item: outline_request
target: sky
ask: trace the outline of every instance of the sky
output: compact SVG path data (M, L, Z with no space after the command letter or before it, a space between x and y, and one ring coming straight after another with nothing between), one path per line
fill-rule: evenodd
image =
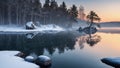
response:
M65 1L65 2L67 6L67 7L71 7L73 5L71 4L75 4L78 8L80 5L84 6L85 10L85 14L87 15L91 10L95 12L101 17L101 21L104 22L116 21L120 21L120 0L56 0L58 3L59 4L60 4L64 1ZM43 4L45 0L41 0L41 1Z

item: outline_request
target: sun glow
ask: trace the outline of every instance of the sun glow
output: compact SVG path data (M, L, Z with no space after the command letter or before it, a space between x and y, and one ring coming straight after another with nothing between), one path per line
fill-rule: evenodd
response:
M58 6L59 5L64 1L69 9L74 3L77 7L80 7L80 5L84 6L85 10L85 14L87 15L90 11L95 11L101 18L101 22L117 21L120 21L120 6L119 8L120 4L120 0L55 0L58 2ZM44 2L44 0L41 0L41 2Z

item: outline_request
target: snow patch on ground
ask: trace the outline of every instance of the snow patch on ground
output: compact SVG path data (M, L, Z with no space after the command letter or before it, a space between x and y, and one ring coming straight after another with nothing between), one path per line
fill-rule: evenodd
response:
M25 60L19 57L15 56L17 54L21 52L17 51L0 51L0 68L39 68L39 66L35 65L35 64L24 61Z
M30 30L26 30L25 27L13 26L0 26L0 32L33 32L40 31L38 32L51 31L57 31L58 32L66 30L64 29L63 28L53 24L48 24L50 25L40 25L40 27L36 27L36 29Z

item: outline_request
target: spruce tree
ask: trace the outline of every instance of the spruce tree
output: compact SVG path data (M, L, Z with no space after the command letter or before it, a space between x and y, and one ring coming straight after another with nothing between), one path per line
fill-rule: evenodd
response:
M90 11L90 12L87 16L88 21L90 22L90 26L88 27L92 27L92 26L95 20L96 21L100 21L100 17L93 11Z
M58 8L58 5L56 1L54 0L52 1L51 2L51 6L50 4L51 9L55 9Z
M39 11L41 8L41 2L40 4L39 0L35 0L34 5L34 10L38 12L39 12Z
M73 18L77 18L78 14L78 11L76 6L74 5L73 4L72 9L71 7L69 14L70 12L70 14Z
M50 0L46 0L44 5L43 8L49 8L50 6Z
M60 8L64 11L68 10L67 9L65 2L63 2L60 6Z

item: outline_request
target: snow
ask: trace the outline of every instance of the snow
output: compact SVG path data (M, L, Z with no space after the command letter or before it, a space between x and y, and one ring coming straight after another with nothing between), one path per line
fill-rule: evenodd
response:
M120 57L116 57L118 58L105 58L103 59L109 62L112 63L120 64Z
M106 64L116 68L120 68L120 57L116 57L118 58L103 58L101 61Z
M27 56L26 59L33 59L35 58L31 56Z
M0 68L38 68L40 67L35 64L24 61L25 60L19 57L13 55L15 55L21 52L18 51L0 51Z
M32 27L32 25L36 27L33 23L34 22L29 22L26 24L28 27Z
M43 61L47 61L52 60L48 57L43 55L41 55L40 54L39 59Z
M26 27L26 29L35 29L37 27L32 23L34 22L27 22Z
M0 32L40 32L49 31L53 31L54 32L55 31L59 32L62 31L66 30L56 25L52 24L47 24L49 25L40 25L40 27L36 27L36 29L30 30L26 30L25 27L15 26L0 26Z
M42 28L42 30L53 30L58 31L56 30L60 31L64 30L64 29L58 26L53 24L48 24L50 25L40 25L40 28ZM38 26L38 28L39 28L39 27Z
M32 56L27 56L25 59L25 61L32 62L36 61L34 60L36 59Z

